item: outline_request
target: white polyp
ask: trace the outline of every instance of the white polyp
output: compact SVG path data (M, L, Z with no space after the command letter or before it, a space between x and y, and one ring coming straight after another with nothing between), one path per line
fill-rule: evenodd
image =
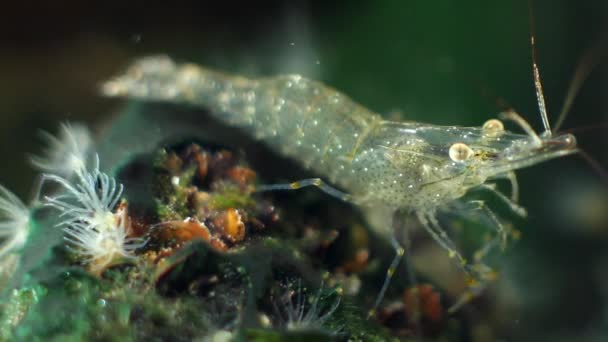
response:
M24 205L20 199L7 189L0 185L0 235L3 239L3 243L0 246L0 258L12 252L17 251L23 247L26 243L30 228L30 211L28 207Z
M114 178L100 171L97 157L95 167L90 173L86 170L79 171L75 180L71 181L56 175L45 175L46 179L56 182L64 188L65 193L55 196L47 196L45 204L58 210L62 221L56 225L63 228L65 235L64 239L70 243L69 248L89 262L93 270L101 270L117 257L133 257L134 250L145 245L146 241L139 238L127 238L127 226L128 218L125 208L119 208L117 212L113 212L121 197L123 188Z
M86 126L79 124L62 123L60 127L58 135L54 136L44 131L43 136L48 144L41 156L32 156L30 159L31 164L38 169L46 173L67 177L82 170L86 169L86 163L87 155L93 142L92 135Z

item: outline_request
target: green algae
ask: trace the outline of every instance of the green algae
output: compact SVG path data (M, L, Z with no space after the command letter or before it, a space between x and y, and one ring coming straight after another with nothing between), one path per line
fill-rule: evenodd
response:
M222 209L235 208L247 208L251 207L255 205L255 200L249 196L241 192L237 187L231 186L233 187L226 187L219 192L213 195L210 200L210 207L221 210Z

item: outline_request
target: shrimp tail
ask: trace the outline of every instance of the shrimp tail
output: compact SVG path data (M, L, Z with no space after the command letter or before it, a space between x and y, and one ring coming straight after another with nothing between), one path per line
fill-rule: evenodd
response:
M247 95L255 91L256 82L243 77L230 76L192 64L178 65L167 56L161 55L159 56L151 56L140 59L130 66L125 73L104 83L101 88L103 95L110 97L129 97L146 101L158 101L185 104L210 110L217 118L230 124L246 128L254 119L249 107L252 101Z

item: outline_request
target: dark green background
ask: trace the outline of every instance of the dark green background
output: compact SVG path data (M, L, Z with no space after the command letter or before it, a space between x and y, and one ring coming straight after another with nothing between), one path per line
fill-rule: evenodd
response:
M99 128L118 110L120 102L99 97L96 92L98 83L121 70L130 60L146 54L167 53L177 58L250 75L267 75L283 72L296 72L327 82L373 110L387 114L397 111L406 119L439 124L478 125L497 114L506 102L541 129L532 80L527 2L523 1L324 1L216 2L192 1L169 7L143 2L104 1L100 2L63 1L32 5L7 1L0 5L0 150L3 160L0 170L0 182L26 198L36 173L26 163L26 153L38 152L42 145L36 134L39 129L52 130L63 120L82 121ZM608 180L603 179L578 157L570 157L520 171L522 202L531 215L521 228L524 237L505 257L505 269L491 322L496 335L520 340L536 336L569 339L569 336L606 337L608 326ZM549 113L555 121L580 56L607 35L608 2L599 0L557 1L534 1L533 5L540 65ZM605 168L608 163L608 128L600 126L608 121L608 63L596 68L582 89L563 129L592 125L596 128L576 134L581 146Z

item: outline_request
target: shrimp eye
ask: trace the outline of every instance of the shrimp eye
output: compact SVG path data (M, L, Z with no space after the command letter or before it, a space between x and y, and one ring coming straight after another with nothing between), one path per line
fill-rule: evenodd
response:
M489 136L497 136L504 132L504 127L503 123L499 120L495 119L490 119L483 124L482 129L484 133L485 134Z
M451 145L449 149L449 155L452 160L458 162L464 161L468 159L473 156L474 153L471 148L469 148L466 144L462 143L456 143L452 145Z

